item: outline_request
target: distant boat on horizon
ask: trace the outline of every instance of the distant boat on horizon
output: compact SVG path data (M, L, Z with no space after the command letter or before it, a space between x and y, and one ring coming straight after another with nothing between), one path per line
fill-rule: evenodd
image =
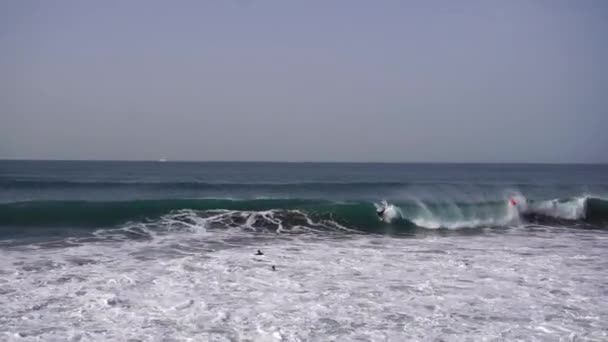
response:
M162 158L157 161L159 162L167 162L167 159L163 158Z

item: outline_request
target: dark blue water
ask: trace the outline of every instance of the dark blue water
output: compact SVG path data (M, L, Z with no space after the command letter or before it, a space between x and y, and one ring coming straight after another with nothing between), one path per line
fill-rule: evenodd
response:
M572 197L585 194L604 195L608 193L608 165L540 165L518 164L378 164L350 163L235 163L156 162L24 161L0 161L0 202L9 202L31 200L65 200L69 199L112 200L190 198L233 198L238 199L268 197L330 199L365 199L398 198L409 193L425 192L431 197L435 191L439 198L443 195L441 191L464 191L491 194L506 190L518 190L531 197L542 199Z

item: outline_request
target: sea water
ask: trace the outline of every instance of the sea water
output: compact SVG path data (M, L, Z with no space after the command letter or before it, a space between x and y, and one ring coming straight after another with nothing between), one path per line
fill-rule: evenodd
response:
M273 163L0 161L0 340L91 341L101 340L202 341L388 341L421 340L471 341L488 340L577 340L602 341L608 339L608 165ZM375 207L383 201L392 208L390 218L379 217Z

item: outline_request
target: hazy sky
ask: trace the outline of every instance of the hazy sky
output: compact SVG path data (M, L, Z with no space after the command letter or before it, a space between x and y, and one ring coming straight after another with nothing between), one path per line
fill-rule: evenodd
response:
M257 160L291 161L608 162L608 1L254 1L50 1L0 0L0 158L87 159Z

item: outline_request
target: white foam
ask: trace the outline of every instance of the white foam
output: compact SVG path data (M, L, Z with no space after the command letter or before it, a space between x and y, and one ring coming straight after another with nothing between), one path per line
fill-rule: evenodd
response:
M571 220L579 220L585 218L587 197L579 197L570 200L564 201L557 200L557 199L545 201L533 202L528 204L525 210L528 213L538 214L550 217Z
M521 216L528 214L540 215L552 218L570 220L585 220L587 196L578 197L568 200L560 200L556 199L543 201L530 201L520 193L512 190L505 193L506 197L502 200L504 204L498 208L494 207L490 208L480 205L471 212L466 213L460 205L452 201L445 201L439 211L435 212L428 207L424 202L418 199L411 199L417 209L406 215L396 206L384 202L385 207L390 210L390 215L385 214L385 221L390 223L400 218L407 219L420 227L432 229L445 228L451 229L496 226L517 226L523 223Z
M572 338L602 340L606 338L608 309L603 296L605 285L603 270L604 241L593 237L604 237L605 233L584 231L559 234L549 231L530 234L525 230L514 230L499 237L484 235L449 238L400 239L374 236L355 236L334 240L298 236L287 239L233 230L199 230L193 232L175 231L148 241L129 241L85 244L69 248L22 250L0 249L0 340L17 340L172 340L371 340L512 340L523 338L533 340L555 340ZM176 245L191 248L191 254L170 253ZM229 240L233 243L218 249L215 243ZM264 257L253 256L258 248L264 251Z
M403 218L402 212L396 205L390 204L386 201L383 201L379 204L374 203L376 210L382 210L381 220L386 223L390 223Z

